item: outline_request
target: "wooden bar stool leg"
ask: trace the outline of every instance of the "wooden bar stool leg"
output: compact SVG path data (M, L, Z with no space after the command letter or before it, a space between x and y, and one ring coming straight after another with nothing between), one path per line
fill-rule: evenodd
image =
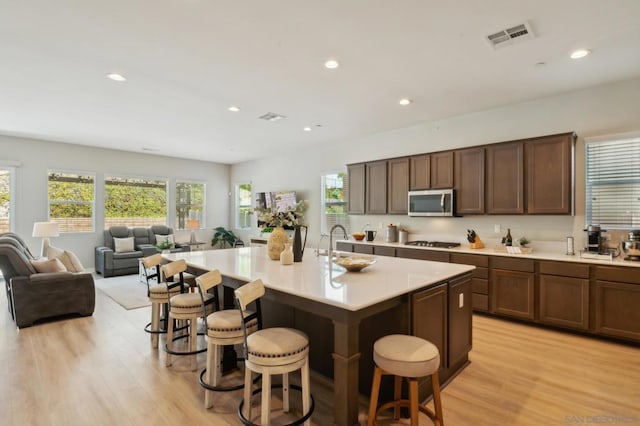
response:
M282 376L282 382L283 404L283 412L286 412L285 413L290 411L289 396L289 374L285 372Z
M160 305L157 303L152 302L151 317L151 346L154 348L158 348L159 336L157 332L159 331Z
M197 317L193 317L189 320L190 338L189 336L190 350L191 352L195 352L197 348ZM191 360L192 367L192 371L196 371L197 367L197 354L193 354Z
M372 426L376 423L376 413L382 374L382 370L376 366L374 370L374 375L372 385L372 390L371 394L369 411L367 425Z
M266 426L270 425L271 398L271 375L267 372L262 373L262 398L261 405L262 403L261 420L261 425Z
M173 350L173 339L174 329L176 325L175 321L172 321L170 318L166 338L166 345L167 349L172 350ZM172 365L172 356L170 352L166 352L166 366L168 367Z
M215 363L215 357L214 350L217 348L212 343L208 342L207 348L206 365L206 370L204 379L206 383L211 383L211 378L213 373L214 380L214 386L217 385L215 377L215 372L213 372L214 367ZM205 388L205 408L209 408L213 405L212 402L212 391Z
M309 364L307 360L301 369L301 375L302 395L303 413L308 413L310 408L310 385ZM311 426L311 420L304 421L304 426Z
M252 372L249 368L245 368L245 375L244 394L243 416L251 422L252 395Z
M437 371L431 376L433 394L434 408L436 419L437 419L436 426L444 426L443 412L442 410L440 389L439 382L439 375Z
M400 420L400 412L401 406L400 401L402 398L401 390L402 392L402 377L396 375L394 378L394 399L396 403L394 407L394 420Z
M419 422L419 418L418 415L419 411L418 407L419 403L418 386L418 380L411 378L413 379L409 379L409 391L410 413L410 422L411 426L418 426Z

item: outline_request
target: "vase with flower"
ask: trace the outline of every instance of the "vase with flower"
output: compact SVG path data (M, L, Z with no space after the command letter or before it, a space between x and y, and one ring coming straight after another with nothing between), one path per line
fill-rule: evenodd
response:
M267 244L268 254L271 260L280 260L280 254L284 249L286 243L289 243L289 239L284 229L285 226L291 228L302 224L304 220L304 213L307 209L308 205L306 200L302 200L293 206L289 207L285 210L278 210L276 205L271 208L255 208L259 215L259 220L265 224L265 226L274 228L270 235Z

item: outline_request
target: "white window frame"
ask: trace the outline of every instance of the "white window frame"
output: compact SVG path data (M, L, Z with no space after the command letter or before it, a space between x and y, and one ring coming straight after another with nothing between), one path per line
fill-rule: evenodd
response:
M9 217L8 215L9 223L8 232L15 232L15 222L16 214L15 210L16 186L16 168L14 162L4 162L0 161L0 170L9 172Z
M174 193L175 201L174 205L175 221L176 221L174 225L176 230L187 230L187 227L180 227L178 221L178 207L179 203L178 196L178 184L203 185L203 199L201 209L201 213L195 217L192 215L191 210L188 214L190 219L197 219L199 222L199 229L206 229L206 214L207 198L206 196L207 186L206 182L202 181L197 181L185 179L176 179L174 186ZM190 205L194 205L193 203Z
M326 209L326 200L325 196L326 186L326 180L327 176L336 175L341 173L344 175L343 184L343 193L345 194L345 198L344 202L345 210L344 220L337 223L343 225L348 233L349 223L348 213L346 212L348 200L346 198L346 187L348 183L347 170L334 170L322 173L321 178L321 188L320 195L321 201L320 216L320 222L321 234L328 234L330 231L327 220Z
M597 145L612 145L618 142L631 142L638 145L638 150L640 150L640 132L633 132L631 133L617 134L586 138L585 139L585 225L594 224L599 221L594 218L592 211L592 204L590 188L598 186L590 184L589 147ZM625 224L623 219L617 219L612 223L596 223L607 229L612 230L627 230L640 227L640 204L637 204L628 211L629 217ZM626 186L631 186L635 195L623 194L629 199L636 197L635 193L638 193L637 199L640 200L640 172L635 175L623 176L626 182ZM633 161L633 156L625 155L620 155L620 162ZM622 187L625 182L616 181L612 181L610 186L615 187L615 186ZM622 209L616 209L616 206L612 206L613 211L622 214ZM612 199L621 199L619 195L611 195ZM636 157L635 161L640 163L640 159Z
M50 222L52 219L50 215L52 203L49 194L49 176L56 173L81 176L91 176L93 179L93 196L91 202L75 201L70 201L54 203L55 204L67 204L86 205L90 205L92 213L91 216L91 230L71 230L65 231L63 227L59 227L60 233L71 234L77 233L79 234L95 232L96 226L96 195L97 177L95 172L74 170L52 169L47 169L46 181L47 183L47 217Z
M248 216L252 216L253 210L253 197L254 193L253 189L253 185L251 181L247 182L240 182L235 184L234 211L234 221L235 229L240 230L248 230L252 228L250 217L247 220L246 226L241 226L240 213L240 208L250 208ZM251 185L251 190L249 198L249 204L240 204L240 185Z
M164 181L166 189L166 208L164 220L164 224L169 226L169 220L171 208L171 204L170 202L172 194L171 193L171 178L164 176L149 176L135 175L123 173L104 173L102 182L103 186L103 211L104 229L108 229L107 222L106 208L107 194L106 188L108 179L109 178L138 179L145 180L151 180ZM126 225L132 227L137 225Z

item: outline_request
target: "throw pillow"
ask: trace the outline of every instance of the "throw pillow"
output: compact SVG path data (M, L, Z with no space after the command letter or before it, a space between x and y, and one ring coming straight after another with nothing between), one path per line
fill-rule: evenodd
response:
M172 234L165 235L155 234L156 241L156 245L159 245L164 242L167 241L172 248L173 248L175 244L174 235Z
M52 259L56 259L60 260L65 267L67 271L74 272L83 272L84 268L82 264L78 258L73 252L61 249L53 246L49 246L46 254L47 258Z
M114 243L115 251L116 253L129 252L134 251L134 237L122 238L115 238L114 236Z
M32 260L30 261L35 270L39 273L62 272L67 271L63 263L58 259L48 259L46 260Z
M73 267L73 270L69 268L66 268L69 270L73 272L83 272L85 268L84 267L78 257L73 252L69 251L65 251L66 255Z

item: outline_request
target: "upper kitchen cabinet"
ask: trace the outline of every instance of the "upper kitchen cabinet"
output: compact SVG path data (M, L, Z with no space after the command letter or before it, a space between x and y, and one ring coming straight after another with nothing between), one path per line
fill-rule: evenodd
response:
M387 199L388 204L387 211L390 214L407 214L408 210L409 171L409 158L390 159L387 164L388 178L387 186L388 190Z
M487 192L487 214L523 214L525 210L524 205L524 142L519 142L495 144L486 146L487 162L486 186Z
M431 159L430 164L430 181L432 189L446 189L453 188L454 184L454 170L453 151L448 151L444 152L439 152L430 155Z
M387 214L387 163L386 159L381 161L369 162L365 164L365 213L370 214Z
M348 175L348 214L365 214L365 163L347 165Z
M422 155L418 155L410 157L410 190L419 190L430 189L431 185L430 176L430 166L431 156L427 154Z
M455 213L460 215L469 214L485 214L485 149L481 147L455 151L454 155L455 183L455 200L456 208Z
M573 158L575 137L574 133L561 134L531 139L525 144L527 203L527 214L573 214Z

